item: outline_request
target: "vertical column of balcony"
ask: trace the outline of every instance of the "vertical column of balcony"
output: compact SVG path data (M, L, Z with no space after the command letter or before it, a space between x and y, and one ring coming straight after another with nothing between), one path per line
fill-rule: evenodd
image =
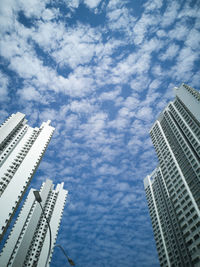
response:
M183 222L182 221L184 215L184 224L182 228L186 243L190 252L194 264L199 259L200 263L200 250L199 245L200 232L199 228L200 220L199 199L200 185L200 177L198 173L199 167L198 157L195 152L187 138L184 133L180 128L177 122L174 117L171 113L169 109L164 112L165 116L161 122L161 126L164 132L164 133L168 133L168 140L170 147L173 152L175 162L179 169L181 175L177 177L178 181L174 185L174 189L175 193L173 197L177 194L179 201L176 202L176 211L179 221ZM176 196L174 199L177 200ZM176 169L176 165L174 169Z
M18 129L25 121L25 115L19 112L15 114L12 114L0 127L0 154L6 145L11 140L13 135L15 135L15 133Z
M49 235L48 230L49 232L48 225L46 219L49 221L51 220L51 217L54 210L54 206L53 202L57 197L58 196L54 194L53 185L48 193L48 195L43 203L43 206L44 214L42 213L38 222L37 227L34 233L31 244L30 245L24 262L24 266L28 266L37 265L38 267L38 262L40 257L41 251L43 247L45 238L46 238L46 235ZM46 258L44 258L44 267L48 253L49 243L48 242Z
M161 203L159 213L161 218L162 215L162 221L163 229L165 240L169 241L167 242L166 242L171 264L177 266L185 266L189 267L190 266L192 267L191 258L185 242L179 222L177 216L175 208L169 194L165 181L164 177L160 168L159 168L157 172L157 186L156 191L159 187L159 192L158 199L159 203Z
M181 101L179 98L176 98L173 104L169 106L171 112L178 124L180 128L189 142L191 147L195 150L196 153L199 157L200 151L200 121L197 121L197 120L193 115ZM199 110L200 108L200 102L199 104Z
M53 248L56 242L56 240L58 233L60 222L62 217L63 211L65 204L68 191L64 190L63 187L64 183L62 183L57 185L55 190L53 190L51 197L49 200L47 208L48 208L47 212L47 216L49 212L50 214L50 223L52 234L52 247L51 254L49 259L49 263L50 263L53 252ZM38 263L38 267L41 267L45 265L45 261L47 257L48 253L49 242L50 242L48 233L47 235L46 233L40 256Z
M146 195L152 224L154 235L155 240L158 253L158 255L161 267L168 266L170 266L170 262L169 255L166 242L164 235L163 229L162 218L160 218L160 204L158 201L157 197L157 193L160 194L156 190L157 171L157 167L149 177L149 175L145 178L144 182Z
M193 196L200 210L200 193L199 195L200 189L200 139L197 138L195 134L192 133L192 129L190 129L189 125L183 125L183 121L179 115L176 111L173 105L170 105L168 115L167 113L166 119L168 123L173 129L174 134L179 145L179 150L177 150L176 157L179 164L181 168L189 187L193 194ZM200 131L200 126L196 128ZM180 153L180 146L182 150L182 153ZM185 160L186 164L184 164L183 159Z
M35 233L38 227L38 222L40 219L42 212L40 207L38 203L36 203L33 193L33 189L31 189L26 202L22 209L21 213L19 215L10 235L6 244L2 252L0 259L0 263L3 262L8 264L8 266L16 267L23 266L28 253L30 247L34 239ZM52 181L47 180L41 189L42 205L44 205L49 194L52 188Z
M13 261L14 257L21 242L23 236L26 229L32 213L35 206L34 200L33 189L31 189L27 197L19 214L17 219L16 220L1 252L0 257L0 266L10 266Z

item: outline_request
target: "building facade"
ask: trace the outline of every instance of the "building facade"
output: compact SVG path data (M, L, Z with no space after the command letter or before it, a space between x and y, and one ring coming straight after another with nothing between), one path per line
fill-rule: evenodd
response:
M0 266L25 267L32 266L43 267L45 266L49 248L50 238L48 226L46 219L48 219L51 228L52 238L50 259L47 266L49 266L55 243L67 195L67 191L63 189L64 183L58 184L55 189L52 181L47 179L45 183L43 183L40 192L42 200L41 206L42 205L45 215L44 215L38 202L36 201L33 193L34 189L31 189L12 230L0 255Z
M12 115L0 126L0 214L0 241L1 241L6 230L33 176L47 147L55 128L50 125L50 121L42 123L41 128L33 128L27 125L27 121L24 114L18 112L18 113Z
M155 169L153 173L145 178L144 183L148 205L150 213L159 258L161 266L200 266L200 93L187 85L183 84L178 88L174 88L175 96L174 101L169 103L154 124L150 131L151 138L157 154L159 162L159 166Z

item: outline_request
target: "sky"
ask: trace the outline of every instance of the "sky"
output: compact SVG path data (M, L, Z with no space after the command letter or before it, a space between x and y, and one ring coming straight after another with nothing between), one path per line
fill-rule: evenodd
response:
M199 90L200 86L200 2L183 0L177 1L150 0L146 1L110 0L0 0L0 124L12 113L20 112L25 113L29 124L33 127L40 126L42 122L49 119L56 130L38 170L33 178L31 186L39 189L46 178L52 179L55 184L64 181L64 186L69 192L57 241L65 248L78 267L123 267L158 267L159 265L151 224L144 192L143 179L159 164L149 136L149 130L161 111L174 98L173 87L178 86L183 82ZM55 247L51 266L68 266L61 251Z

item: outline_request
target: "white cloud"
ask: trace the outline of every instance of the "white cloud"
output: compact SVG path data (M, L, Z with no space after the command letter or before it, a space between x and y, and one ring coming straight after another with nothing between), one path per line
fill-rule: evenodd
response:
M135 34L134 39L134 43L137 45L141 44L143 40L145 35L147 32L146 24L142 21L142 19L138 21L134 28L134 32Z
M161 84L161 81L157 80L154 80L150 83L149 87L151 90L160 89L158 88Z
M86 25L79 24L75 27L71 28L66 28L64 23L48 22L39 22L36 30L30 33L32 38L43 48L45 52L50 53L50 54L58 64L65 65L65 64L73 68L80 64L82 65L89 62L102 48L101 39L101 33L98 31Z
M187 4L180 10L176 7L174 11L170 4L160 0L146 2L143 6L131 8L132 1L113 0L109 1L64 0L58 3L64 6L63 10L47 7L48 1L8 1L4 2L1 17L1 39L0 52L6 64L2 63L7 70L15 73L14 78L5 76L1 80L4 90L0 91L4 97L8 96L8 87L17 79L17 94L12 95L8 107L0 109L0 114L5 117L9 110L18 108L27 115L30 122L35 125L50 118L57 129L48 147L47 159L41 167L41 180L47 174L59 181L66 181L65 187L70 189L69 205L65 212L77 212L68 216L68 223L61 224L74 234L70 251L81 251L84 255L80 260L85 267L91 259L82 241L75 242L83 237L91 244L96 240L95 247L100 255L107 256L111 250L103 251L101 245L105 244L104 237L108 241L107 248L111 247L115 257L103 257L107 265L115 266L117 262L123 266L128 260L118 261L125 250L124 258L132 253L131 247L133 243L142 245L146 242L145 247L151 248L149 238L150 234L141 236L139 232L131 238L129 225L145 230L143 207L145 209L144 191L141 180L157 164L150 140L148 132L157 115L169 100L173 98L171 89L179 80L188 79L199 87L199 73L194 68L198 61L199 37L198 31L200 23L197 18L197 12ZM90 17L77 17L76 8L85 3L92 13L99 12L98 26L90 25ZM31 23L30 29L17 21L20 9ZM125 248L121 248L115 237L116 231L121 238L122 244L129 242ZM176 58L174 67L166 60ZM101 261L94 261L100 267L104 265ZM99 18L105 16L103 25ZM83 221L86 214L88 222ZM16 104L16 97L21 100ZM139 266L131 260L132 265ZM145 266L153 265L152 261ZM129 214L137 214L134 218ZM64 10L69 13L63 15ZM59 148L58 154L55 148Z
M182 40L185 41L187 34L188 36L189 29L187 25L185 23L181 22L177 22L175 25L175 26L172 30L168 32L168 37L172 39Z
M84 2L88 7L92 9L97 7L101 1L102 0L84 0Z
M101 94L100 95L98 99L104 101L106 100L115 101L116 97L120 95L121 91L121 89L122 88L118 87L117 88L113 90L108 92L104 92Z
M130 185L128 183L122 182L120 184L119 182L116 186L116 190L117 189L120 191L126 191L126 192L130 191Z
M4 39L2 39L1 54L11 62L9 66L12 70L16 71L19 76L26 79L30 79L29 84L30 82L33 87L40 88L40 90L45 90L47 89L57 91L55 92L61 91L66 94L77 96L82 95L93 89L92 88L93 79L88 76L90 75L85 75L86 68L79 68L67 78L62 77L57 75L55 71L49 67L43 65L43 62L38 58L30 44L27 43L26 40L15 34L10 35L6 35Z
M130 116L129 109L125 107L124 107L120 109L119 109L118 113L120 117L129 117Z
M74 1L69 0L65 0L67 4L67 6L71 9L78 8L79 4L80 4L80 0L72 0Z
M67 115L65 119L66 127L68 130L75 128L79 128L77 127L80 125L80 121L77 115L73 114L69 114L71 115Z
M112 11L108 13L108 17L110 21L114 21L118 19L119 19L119 18L122 14L122 10L120 9L115 9L117 10L112 10Z
M20 76L24 78L28 78L39 77L42 70L42 61L40 61L37 57L33 56L32 56L28 53L24 53L23 55L23 59L21 56L12 57L14 58L11 59L10 68L16 71ZM44 73L43 74L44 76Z
M161 0L155 0L151 1L147 1L144 5L145 9L146 12L153 11L156 9L156 10L161 8L163 3L163 1Z
M128 207L130 205L135 205L132 203L135 203L136 197L134 193L128 193L130 194L126 194L123 199L122 199L120 204L124 206L124 207Z
M7 113L9 112L4 111L6 110L0 109L0 124L2 124L5 120L4 119L9 117L11 115Z
M97 58L97 62L101 62L102 66L103 64L109 67L109 63L110 65L112 63L112 59L108 56L111 56L118 48L123 46L126 45L126 41L122 40L119 40L112 37L104 43L98 42L98 44L95 49L96 54Z
M191 86L192 86L197 89L199 90L200 88L199 83L200 71L199 71L194 74L193 75L191 79Z
M134 26L136 20L130 12L130 10L129 9L125 7L121 7L113 9L110 10L108 5L107 19L108 17L108 26L111 30L116 31L122 31L120 32L124 34L124 33L130 37L132 37L132 29Z
M152 109L149 107L144 107L140 108L137 114L137 118L147 121L151 121L153 117L152 116Z
M185 45L189 46L192 50L198 50L200 46L200 34L199 30L196 29L192 29L187 36L185 43Z
M66 64L73 68L80 64L82 65L86 63L89 63L93 56L95 56L96 50L99 47L96 47L96 41L100 42L101 40L101 35L96 31L89 27L81 25L79 25L79 26L73 29L65 30L63 31L62 38L58 43L56 39L55 50L52 53L52 55L57 62L61 62L62 64ZM52 33L52 37L55 38L53 35ZM57 44L58 46L57 48L56 46Z
M190 4L187 0L184 4L183 8L180 11L178 15L179 20L181 17L181 19L183 18L185 19L186 17L197 18L199 17L198 14L199 3L198 2L194 2L194 4L192 8Z
M107 119L107 114L102 112L95 114L90 117L88 121L89 124L91 128L92 132L97 132L104 128L105 127L105 123Z
M148 135L148 132L151 126L151 121L147 122L143 121L136 117L136 118L133 122L131 126L131 134L134 135L133 140L131 137L132 142L138 145L142 145L143 143L143 141L141 141L137 138L143 138L143 137Z
M53 72L52 79L51 77L49 81L52 81L52 86L49 87L57 92L59 91L65 93L63 94L69 95L73 97L82 97L86 95L93 90L93 85L94 81L93 78L88 77L84 77L81 72L78 71L71 74L70 74L68 78L64 78L63 76L56 76Z
M151 71L153 74L155 78L162 78L164 75L166 78L166 70L165 72L161 65L157 63L158 64L155 64L152 68L151 66Z
M40 112L39 115L41 121L53 120L54 121L56 120L58 116L56 111L54 109L50 108L46 108L45 110Z
M102 166L97 169L99 170L97 170L99 174L104 175L112 175L110 174L114 175L118 175L120 172L119 168L117 168L117 167L106 164L103 164Z
M147 14L143 14L141 18L138 20L133 29L134 33L133 37L134 39L134 43L137 45L143 44L142 43L148 33L149 34L151 32L150 27L151 27L158 24L161 18L162 17L156 16L156 15L152 17L152 15Z
M120 8L125 4L127 3L127 0L124 0L123 2L120 0L110 0L107 7L109 10L114 10L118 8Z
M7 76L0 71L0 102L4 102L9 100L8 95L8 90L9 80Z
M44 101L41 96L40 94L35 88L31 87L24 87L24 88L20 90L19 89L17 93L19 94L22 99L23 100L27 101L31 101L44 102Z
M121 132L122 131L126 129L129 124L129 119L127 117L119 116L117 118L109 122L109 127L113 128Z
M140 54L146 53L151 54L153 52L157 52L161 49L164 44L164 42L154 37L155 38L151 38L150 40L143 42L142 46L140 50Z
M76 100L71 102L70 105L70 109L72 112L79 113L91 113L93 112L95 108L94 107L88 100L84 99L81 101L76 101Z
M130 86L133 90L138 92L143 91L147 88L150 81L150 78L147 76L141 75L137 75L136 77L131 79L130 82Z
M65 28L63 24L49 21L50 22L43 22L39 21L35 30L31 32L30 33L34 41L35 40L45 51L49 52L52 50L58 49L60 46L65 32Z
M28 1L24 0L20 0L18 4L20 10L21 9L22 9L27 17L33 17L40 18L45 9L45 5L50 1L48 0L42 0L44 1L38 0L34 0Z
M59 10L54 8L51 9L47 8L43 11L42 15L42 19L46 21L49 21L54 19L58 17L59 13Z
M149 53L142 53L141 51L141 55L138 51L138 53L133 53L129 55L124 59L119 62L116 66L116 67L112 69L112 76L109 78L113 79L111 81L114 83L125 83L129 82L129 79L135 74L139 75L143 75L148 71L150 67L150 63L151 57Z
M0 41L0 52L3 57L10 61L11 59L12 61L12 57L17 56L21 56L23 53L31 51L30 50L30 46L26 43L26 39L13 32L12 33L12 34L4 34Z
M125 101L123 103L126 108L130 110L136 110L140 103L139 98L138 100L138 96L133 94L132 96L127 97Z
M1 25L0 29L1 33L3 33L12 29L15 19L15 14L14 10L16 9L16 1L10 0L4 0L0 1L0 25Z
M177 3L179 2L174 2L170 4L167 7L166 12L165 10L163 17L162 15L161 26L163 27L167 27L172 24L176 20L178 11L180 7L181 6Z
M163 30L158 30L156 33L158 37L163 38L161 37L166 37L167 35L167 33Z
M159 57L162 61L169 60L171 60L177 57L178 56L179 46L173 43L171 44L170 42L169 46L164 53L162 53Z
M171 73L174 77L178 78L180 81L184 81L190 78L192 73L193 67L195 62L199 57L193 52L191 48L187 47L186 47L182 49L181 48L179 55L177 59L177 64L172 68Z

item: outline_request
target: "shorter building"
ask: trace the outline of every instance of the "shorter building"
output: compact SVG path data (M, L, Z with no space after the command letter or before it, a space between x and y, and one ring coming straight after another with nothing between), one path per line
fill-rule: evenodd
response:
M51 252L49 262L50 263L54 245L55 245L57 235L64 207L68 191L64 190L63 187L64 183L58 184L55 189L52 181L47 179L41 186L40 193L42 200L41 204L44 211L44 215L39 204L35 199L35 197L33 193L34 189L31 189L26 200L6 242L0 255L0 266L8 266L17 267L21 266L25 267L31 266L44 267L48 256L50 240L48 225L46 219L48 219L51 229L52 237Z

